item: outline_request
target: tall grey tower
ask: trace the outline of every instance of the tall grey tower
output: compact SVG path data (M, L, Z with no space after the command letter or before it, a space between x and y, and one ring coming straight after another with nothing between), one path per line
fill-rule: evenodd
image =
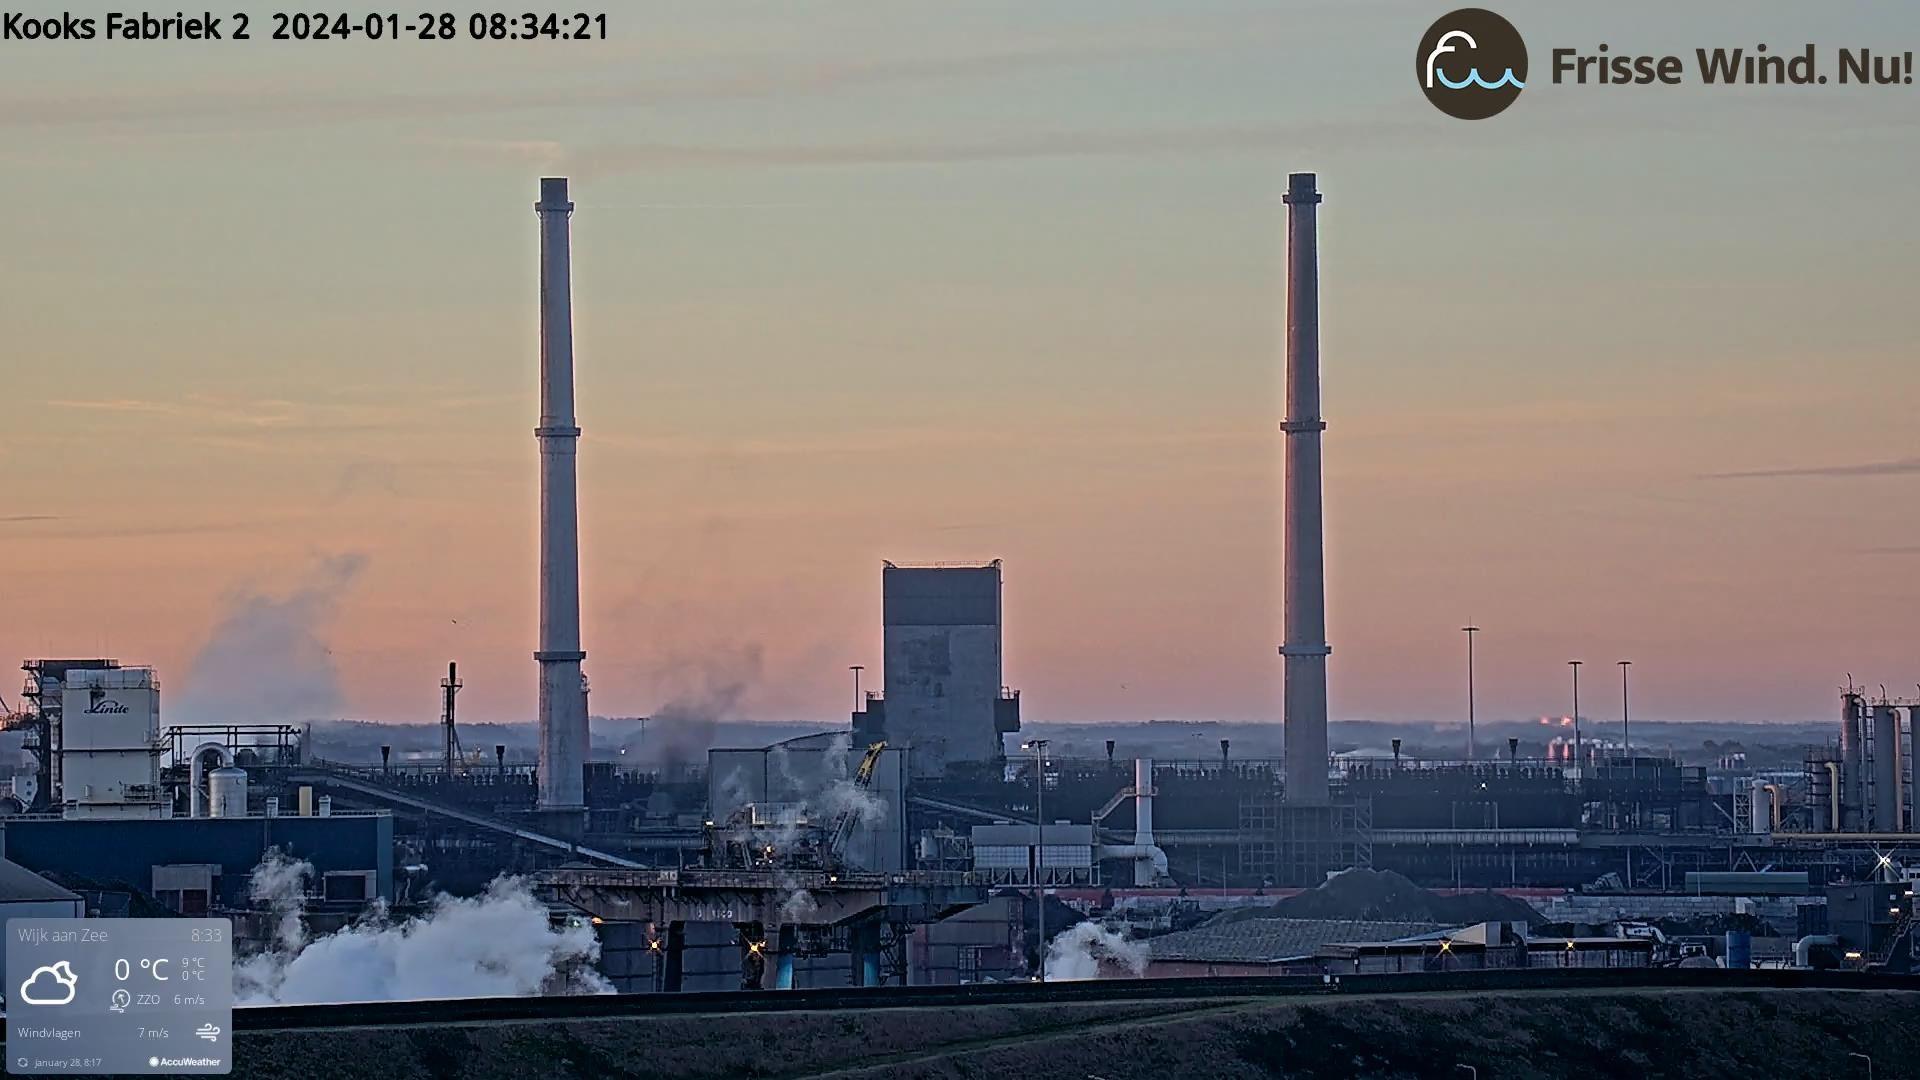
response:
M573 209L566 178L543 178L536 210L540 225L540 347L541 417L536 431L541 464L540 583L538 716L538 805L541 810L566 811L584 807L584 770L588 749L588 723L580 629L576 451L580 430L575 423L570 286L570 216Z
M1326 659L1331 650L1326 641L1322 493L1320 383L1317 262L1317 206L1321 201L1313 173L1294 173L1289 177L1287 241L1287 362L1285 438L1284 611L1284 709L1285 799L1292 804L1317 805L1328 803L1328 720Z

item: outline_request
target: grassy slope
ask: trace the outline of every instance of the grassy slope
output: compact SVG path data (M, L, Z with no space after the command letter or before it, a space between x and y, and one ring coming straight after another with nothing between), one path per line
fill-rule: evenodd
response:
M509 1023L376 1031L242 1032L234 1077L311 1078L591 1077L776 1078L823 1076L909 1078L1098 1077L1104 1080L1173 1080L1180 1077L1466 1077L1453 1063L1475 1064L1485 1080L1560 1077L1768 1078L1865 1075L1850 1049L1872 1053L1883 1077L1920 1058L1920 993L1793 990L1717 991L1673 990L1355 997L1269 1004L1215 1001L735 1015L541 1023Z

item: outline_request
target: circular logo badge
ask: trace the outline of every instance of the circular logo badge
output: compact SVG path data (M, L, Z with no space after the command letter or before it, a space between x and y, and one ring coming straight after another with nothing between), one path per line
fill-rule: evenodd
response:
M1449 115L1461 119L1484 119L1504 111L1524 89L1528 70L1527 49L1518 31L1504 17L1483 8L1464 8L1452 12L1435 21L1422 36L1416 55L1416 74L1424 94L1433 105Z

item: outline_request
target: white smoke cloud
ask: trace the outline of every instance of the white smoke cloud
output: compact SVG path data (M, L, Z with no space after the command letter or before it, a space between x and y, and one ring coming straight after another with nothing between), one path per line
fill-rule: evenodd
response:
M307 932L303 916L306 888L314 873L312 863L287 857L277 847L268 851L251 875L248 894L253 901L266 903L274 916L273 949L286 954L296 954L307 944Z
M364 555L350 553L323 559L303 583L285 594L270 594L243 587L230 595L208 639L193 660L171 712L186 723L293 721L335 717L343 704L337 669L321 635L368 561Z
M827 821L837 820L843 813L851 815L854 830L871 830L884 823L887 817L887 802L868 788L860 788L847 773L851 734L842 732L833 737L826 757L828 772L826 784L808 800Z
M1135 977L1144 976L1150 957L1149 947L1143 942L1130 941L1120 934L1093 921L1078 924L1053 939L1048 949L1046 974L1049 981L1081 981L1102 978L1102 962L1122 966Z
M862 790L849 775L850 735L843 733L832 738L823 754L809 756L808 761L819 761L819 768L807 776L796 770L793 754L783 745L775 745L768 750L768 762L785 801L771 812L772 822L763 826L759 837L779 851L798 843L808 834L804 826L811 826L822 843L830 841L833 828L844 816L851 821L848 848L857 849L852 838L887 820L887 802L869 790ZM782 922L806 922L819 911L818 901L791 875L776 867L775 885L785 891L779 910Z
M599 942L588 924L551 929L547 911L522 879L501 877L473 899L438 895L427 914L396 923L378 906L356 925L310 940L298 912L312 866L271 853L255 872L252 895L267 902L277 917L274 939L265 950L235 964L235 1000L242 1005L292 1004L612 992L612 987L592 966L599 956Z

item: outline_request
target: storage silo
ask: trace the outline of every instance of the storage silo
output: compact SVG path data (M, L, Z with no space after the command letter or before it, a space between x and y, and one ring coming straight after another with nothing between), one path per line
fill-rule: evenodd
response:
M1872 717L1872 764L1873 784L1871 829L1877 832L1889 833L1902 831L1902 784L1905 771L1902 764L1899 715L1896 707L1890 704L1874 706Z
M209 800L209 816L218 818L245 817L247 812L248 775L245 770L234 768L220 768L208 774Z
M1859 831L1863 829L1866 804L1865 791L1867 774L1865 756L1863 724L1863 700L1860 694L1849 692L1843 695L1840 738L1840 798L1842 814L1841 828L1846 831Z

